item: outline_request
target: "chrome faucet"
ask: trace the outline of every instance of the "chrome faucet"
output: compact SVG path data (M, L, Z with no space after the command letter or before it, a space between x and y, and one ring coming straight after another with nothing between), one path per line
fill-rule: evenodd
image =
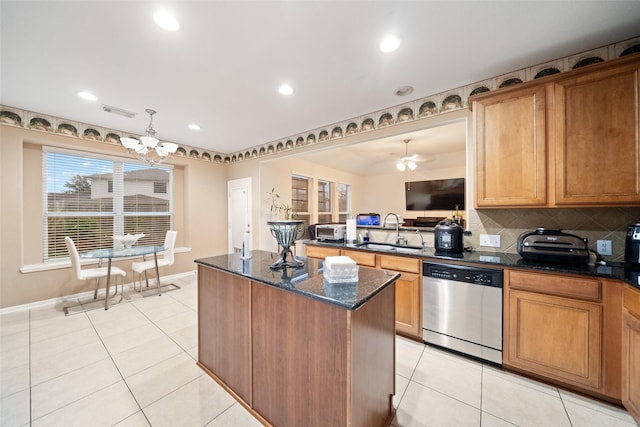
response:
M399 227L400 223L398 215L394 213L388 213L385 217L383 223L383 228L386 228L387 218L391 215L395 216L396 220L396 244L400 245L403 239L400 235L399 232Z
M421 246L424 251L425 248L425 244L424 239L422 235L419 230L416 229L416 233L420 236L421 240Z

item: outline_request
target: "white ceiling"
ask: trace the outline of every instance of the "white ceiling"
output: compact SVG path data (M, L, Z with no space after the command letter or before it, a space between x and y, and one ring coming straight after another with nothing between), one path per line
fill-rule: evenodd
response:
M137 134L143 133L148 122L145 107L159 111L153 120L159 138L222 153L232 153L502 74L636 36L640 34L640 1L287 1L191 1L171 2L141 1L0 1L1 31L1 104ZM173 34L157 27L150 16L161 6L175 13L183 28ZM403 41L399 51L382 54L376 46L389 31L399 34ZM138 113L133 120L101 111L102 103ZM290 97L282 97L276 90L284 80L291 83L297 91ZM394 90L403 85L414 85L415 91L405 99L394 96ZM95 104L76 97L78 90L90 90L100 98ZM197 133L186 128L193 121L203 127Z

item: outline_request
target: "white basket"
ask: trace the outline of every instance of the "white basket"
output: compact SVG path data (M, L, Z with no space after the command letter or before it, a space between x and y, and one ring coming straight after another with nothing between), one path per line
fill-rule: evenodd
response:
M352 283L358 281L358 266L353 260L345 256L336 256L334 257L326 257L324 262L323 273L324 279L329 283Z

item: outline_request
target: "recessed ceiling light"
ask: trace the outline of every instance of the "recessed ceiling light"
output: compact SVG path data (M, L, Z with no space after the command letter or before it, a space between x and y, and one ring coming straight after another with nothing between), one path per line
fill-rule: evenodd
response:
M157 25L166 30L171 31L176 31L180 29L180 25L178 21L172 15L165 11L160 11L153 14L153 18Z
M280 94L285 95L291 95L294 91L294 90L291 86L287 84L284 84L280 86L278 90Z
M401 42L399 38L398 37L394 35L389 35L391 36L388 36L380 43L379 47L382 52L392 52L399 48Z
M196 131L201 129L200 126L194 123L190 124L188 126L189 129Z
M92 101L96 101L99 99L95 95L89 92L84 91L80 91L76 94L80 97L86 100Z
M408 85L404 86L402 86L398 88L394 91L394 94L397 96L406 96L412 93L414 89L412 86Z

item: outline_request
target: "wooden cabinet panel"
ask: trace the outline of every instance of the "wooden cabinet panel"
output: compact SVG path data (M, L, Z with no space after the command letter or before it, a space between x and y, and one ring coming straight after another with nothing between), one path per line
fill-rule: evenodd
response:
M600 281L595 279L590 279L583 277L567 276L552 274L537 273L518 271L509 271L509 288L513 290L519 290L530 291L540 293L546 293L557 296L562 296L587 300L600 301L602 296L602 286Z
M601 364L602 308L598 304L545 295L519 291L509 291L509 310L508 314L509 330L506 364L537 374L557 379L597 391L602 387L602 368Z
M421 260L417 258L407 257L392 256L386 255L380 255L380 268L387 269L402 272L417 273L421 273L421 268L422 264Z
M340 256L340 248L322 247L318 246L306 245L305 249L305 253L306 257L323 259L328 256Z
M372 252L368 252L349 250L344 250L344 248L341 252L342 255L350 257L352 259L359 265L367 266L372 267L376 267L376 254Z
M622 360L622 401L625 407L634 418L636 422L640 425L640 291L626 284L623 291L623 305Z
M250 303L251 297L250 280L198 265L198 313L199 317L198 340L198 360L200 365L215 373L217 377L232 389L239 397L250 405L251 401L251 308Z
M547 204L547 165L546 108L546 86L541 85L479 100L474 102L476 133L476 207L513 206L543 206Z
M631 64L559 80L554 83L555 117L556 205L626 205L640 202L640 158L639 123L640 115L638 102L640 78L638 64Z
M402 334L421 339L422 335L421 317L422 313L421 303L422 283L422 276L403 272L400 277L396 282L396 331Z

